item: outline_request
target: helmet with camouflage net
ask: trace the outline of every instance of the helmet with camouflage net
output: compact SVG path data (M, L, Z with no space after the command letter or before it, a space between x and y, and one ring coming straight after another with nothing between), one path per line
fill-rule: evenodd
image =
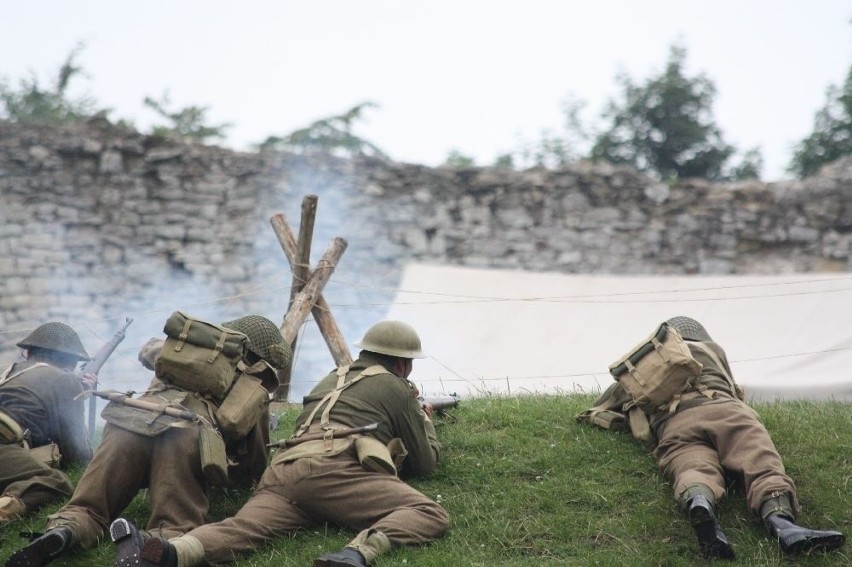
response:
M676 316L668 320L667 323L674 328L679 331L683 338L687 340L700 341L710 341L712 340L708 333L701 323L691 318L683 316Z
M81 361L89 360L89 356L85 350L77 333L69 326L60 322L48 322L38 327L15 346L26 349L37 348L52 350L72 356Z
M364 350L395 357L408 359L419 358L426 358L427 356L422 350L421 341L416 331L409 325L401 321L387 320L375 324L368 329L360 342L354 344Z
M292 356L292 351L290 346L284 339L278 327L272 321L262 316L250 315L222 323L223 326L245 334L248 338L247 349L277 369L281 369L290 363Z

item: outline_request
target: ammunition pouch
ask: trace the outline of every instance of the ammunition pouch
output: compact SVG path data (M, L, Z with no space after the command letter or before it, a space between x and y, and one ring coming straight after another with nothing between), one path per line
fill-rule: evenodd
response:
M215 412L215 418L220 430L227 440L234 440L242 438L255 426L270 402L270 395L277 387L277 378L272 382L265 377L251 374L253 366L239 374L221 404ZM274 374L270 367L270 371L261 374Z
M397 474L397 468L388 446L387 446L380 441L370 436L361 436L354 441L358 459L361 465L365 470L393 475Z
M25 437L25 432L13 418L4 412L0 411L0 444L7 445L16 445L23 446Z
M204 425L199 428L199 448L200 462L203 473L208 482L213 486L228 486L228 461L226 453L226 447L224 439L214 428Z

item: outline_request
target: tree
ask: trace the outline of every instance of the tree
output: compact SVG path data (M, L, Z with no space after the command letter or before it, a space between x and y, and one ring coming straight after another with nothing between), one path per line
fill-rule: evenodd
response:
M763 157L761 151L757 148L752 148L745 152L741 162L737 165L733 167L728 176L732 179L737 180L747 180L752 179L759 180L764 163Z
M442 166L454 168L466 168L475 166L475 161L473 157L463 154L458 149L453 149L448 154Z
M365 101L351 108L342 114L320 119L303 128L294 131L282 137L271 136L259 145L261 149L272 149L289 151L297 153L327 152L340 153L347 156L368 155L384 158L388 157L382 150L372 143L354 134L353 129L354 123L362 119L362 114L366 109L379 107L375 102Z
M820 167L843 156L852 155L852 65L841 90L834 84L827 89L825 106L815 114L813 132L796 145L791 163L787 170L802 178L817 172Z
M734 148L723 141L720 129L714 124L711 109L716 92L713 84L704 74L691 78L684 75L685 48L672 46L665 71L661 75L647 79L643 84L635 84L627 75L621 75L618 80L623 90L621 101L610 101L603 117L611 122L609 129L598 135L591 151L591 159L630 164L640 170L666 178L698 177L712 180L723 179L723 164L735 152Z
M152 127L151 135L167 137L176 137L200 142L204 142L211 138L224 138L226 129L231 128L231 124L225 123L218 125L206 125L208 108L195 106L190 106L174 111L167 109L172 104L169 95L166 91L159 100L149 97L145 97L144 104L153 110L162 118L169 120L167 125L156 125Z
M106 109L98 109L95 100L88 96L70 98L68 92L69 87L73 79L83 74L83 69L74 62L85 46L79 42L60 67L55 81L52 87L43 87L34 73L28 78L20 80L19 89L13 89L5 81L0 81L0 104L2 104L2 116L13 122L47 124L64 124L86 119L99 112L106 113Z

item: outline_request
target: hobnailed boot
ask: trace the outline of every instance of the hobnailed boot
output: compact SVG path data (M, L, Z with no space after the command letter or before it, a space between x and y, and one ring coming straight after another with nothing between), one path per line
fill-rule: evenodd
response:
M42 567L62 555L70 549L72 535L69 528L59 527L49 530L33 540L26 546L13 553L5 564L5 567Z
M354 548L345 547L338 552L328 553L314 560L314 567L368 567L368 563L362 554Z
M845 537L841 532L824 530L813 530L796 525L790 517L783 514L777 513L766 517L766 523L771 536L777 539L781 548L785 553L794 554L806 553L813 551L829 551L841 547L845 541Z
M689 500L687 511L689 519L698 540L700 551L705 558L735 559L735 554L715 515L713 506L705 496L697 495Z
M110 524L110 537L117 547L114 567L177 567L177 554L174 548L165 538L145 536L138 531L131 521L120 518Z

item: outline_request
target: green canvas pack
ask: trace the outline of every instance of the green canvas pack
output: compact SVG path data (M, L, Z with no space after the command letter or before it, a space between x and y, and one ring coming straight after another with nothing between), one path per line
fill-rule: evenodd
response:
M637 406L646 413L652 413L673 399L675 395L685 390L700 374L702 366L691 354L688 346L678 331L666 323L662 323L651 335L610 366L609 370L611 374L631 396Z
M220 400L224 397L234 380L237 365L242 359L246 349L247 337L242 333L192 317L180 311L176 311L167 320L164 330L167 336L155 365L155 371L158 378L165 383Z

